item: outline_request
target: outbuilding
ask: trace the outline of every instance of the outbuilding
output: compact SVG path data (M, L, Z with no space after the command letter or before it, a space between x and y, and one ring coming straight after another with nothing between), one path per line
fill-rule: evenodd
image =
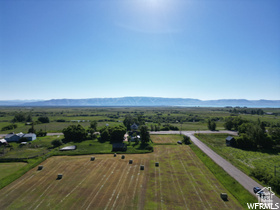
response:
M112 147L112 151L126 151L127 149L127 145L124 143L113 143Z
M226 139L226 145L229 146L234 146L235 142L235 140L232 136L228 136Z

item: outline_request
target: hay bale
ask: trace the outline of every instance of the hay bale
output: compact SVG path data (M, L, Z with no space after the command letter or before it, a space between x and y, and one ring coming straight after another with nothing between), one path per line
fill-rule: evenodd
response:
M118 156L116 155L118 154L114 153L114 157Z
M129 164L132 164L133 162L133 160L131 158L129 161Z
M57 179L62 179L63 175L64 174L58 174L57 177Z
M121 159L125 159L125 155L123 155L122 154Z
M156 162L155 165L157 167L159 167L159 162Z
M95 157L91 157L91 161L94 161L95 159Z
M144 170L144 165L140 165L140 170Z
M43 165L39 165L38 168L38 170L42 170L43 169Z
M220 195L223 200L226 201L228 200L228 196L227 193L221 193Z

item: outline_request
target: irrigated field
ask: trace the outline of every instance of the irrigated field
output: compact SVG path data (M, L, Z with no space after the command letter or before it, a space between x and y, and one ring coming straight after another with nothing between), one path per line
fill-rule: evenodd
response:
M31 170L19 179L1 190L0 191L0 209L116 209L212 209L241 209L241 206L234 198L217 180L198 158L188 146L182 145L160 145L155 147L155 152L151 154L125 155L125 159L121 159L121 155L95 155L96 160L90 161L90 156L63 156L50 158L43 162L44 169L38 172L36 167ZM225 202L219 197L222 192L228 193L229 197L229 201ZM57 181L57 174L63 173L63 178ZM144 165L146 170L140 170L140 165ZM129 164L129 159L133 159L133 164ZM159 167L155 167L155 162L159 162Z

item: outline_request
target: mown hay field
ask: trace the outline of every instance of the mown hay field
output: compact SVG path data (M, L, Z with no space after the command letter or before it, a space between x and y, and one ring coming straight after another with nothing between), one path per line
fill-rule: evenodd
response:
M146 154L133 154L125 155L125 159L121 159L121 155L114 156L113 154L105 155L95 155L95 160L91 161L92 156L88 155L84 156L57 156L49 158L41 164L45 167L39 171L35 168L31 170L13 183L0 190L0 209L212 209L242 209L241 205L235 199L217 180L214 176L189 147L185 145L160 145L154 147L154 153ZM229 201L223 201L220 197L220 193L228 193ZM57 179L57 174L63 174L62 179ZM155 162L159 162L159 167L155 167ZM140 165L144 165L144 170L140 170ZM133 159L133 163L129 164L129 159Z

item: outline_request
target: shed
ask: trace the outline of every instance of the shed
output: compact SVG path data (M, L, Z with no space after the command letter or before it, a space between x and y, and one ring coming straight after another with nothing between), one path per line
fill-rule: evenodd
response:
M0 145L3 145L1 144L6 145L8 144L6 140L4 139L0 139Z
M127 149L127 145L124 143L113 143L112 146L112 151L126 151Z
M25 138L29 141L37 140L36 139L36 134L32 133L27 133L29 134L25 134L24 133L23 138Z
M229 146L234 146L235 142L235 140L232 136L228 136L226 139L226 145Z

